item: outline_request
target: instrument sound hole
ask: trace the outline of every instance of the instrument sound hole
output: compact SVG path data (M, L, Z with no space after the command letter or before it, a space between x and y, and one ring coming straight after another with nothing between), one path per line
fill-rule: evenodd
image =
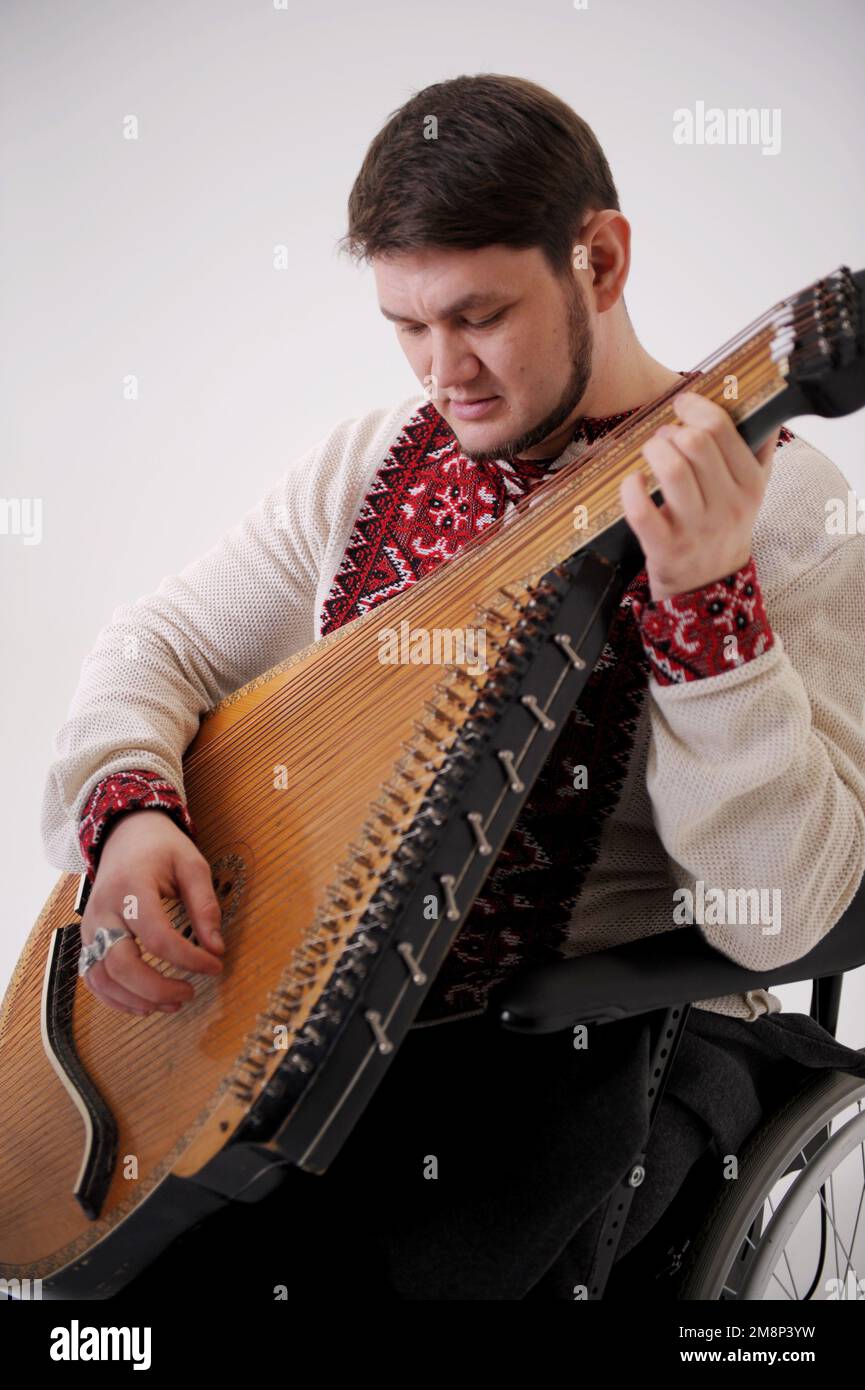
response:
M249 877L246 857L236 850L221 854L211 865L211 874L214 891L221 907L222 915L221 926L223 933L229 928L238 911ZM184 905L178 902L171 915L175 928L186 938L198 943Z

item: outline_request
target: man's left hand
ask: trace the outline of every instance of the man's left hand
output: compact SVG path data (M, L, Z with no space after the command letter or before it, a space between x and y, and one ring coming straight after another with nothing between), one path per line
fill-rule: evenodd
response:
M730 415L720 406L690 390L675 397L671 405L682 424L663 426L642 446L665 500L659 508L652 500L644 476L633 472L621 483L620 494L625 516L643 548L652 599L658 600L685 593L737 572L751 557L753 526L771 474L772 460L781 430L776 430L755 454L741 438Z

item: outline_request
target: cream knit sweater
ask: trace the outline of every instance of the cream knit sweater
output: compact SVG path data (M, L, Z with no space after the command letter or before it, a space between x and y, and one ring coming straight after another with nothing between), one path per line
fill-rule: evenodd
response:
M827 533L826 502L847 496L849 484L825 456L797 436L776 451L770 483L756 524L753 552L775 642L765 653L714 677L666 686L650 679L622 795L604 824L600 852L588 874L572 918L567 954L576 955L673 929L675 890L699 892L762 889L781 912L732 924L700 923L708 942L735 961L766 972L806 954L836 922L852 899L865 869L865 536ZM146 596L116 609L85 660L66 720L58 732L43 798L42 829L47 859L63 871L84 871L76 827L91 789L111 771L148 768L166 778L183 795L182 757L204 713L228 694L320 636L319 619L367 488L404 424L426 398L415 397L340 424L302 457L216 545ZM700 1002L700 1006L748 1020L781 1007L776 995L758 990ZM580 455L586 443L575 443L562 454L559 466Z

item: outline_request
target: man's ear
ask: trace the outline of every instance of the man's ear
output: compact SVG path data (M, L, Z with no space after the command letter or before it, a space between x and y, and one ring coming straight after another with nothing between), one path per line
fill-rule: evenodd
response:
M618 209L604 209L591 214L580 230L580 240L587 249L591 280L587 288L594 299L596 312L602 313L610 309L621 300L630 267L630 223Z

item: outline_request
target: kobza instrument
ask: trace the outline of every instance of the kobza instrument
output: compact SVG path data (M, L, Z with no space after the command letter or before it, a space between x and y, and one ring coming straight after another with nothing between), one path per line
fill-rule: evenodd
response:
M485 626L487 669L382 663L377 658L381 613L374 609L245 685L209 712L184 757L185 789L223 911L226 968L218 978L195 976L196 997L176 1015L129 1016L99 1003L76 974L87 880L71 873L60 877L24 947L0 1014L0 1276L24 1294L40 1279L42 1297L109 1297L183 1230L230 1199L255 1200L272 1190L286 1162L319 1174L326 1170L385 1073L601 652L612 615L643 559L621 514L619 480L638 469L659 493L641 446L672 413L672 391L628 419L575 462L563 468L443 566L387 602L386 623L430 630ZM703 363L689 387L725 406L750 447L757 447L780 422L802 414L842 415L865 404L865 275L841 268L771 309ZM182 903L164 904L177 931L192 934ZM288 787L275 786L274 768L288 768ZM175 969L143 954L166 974Z

